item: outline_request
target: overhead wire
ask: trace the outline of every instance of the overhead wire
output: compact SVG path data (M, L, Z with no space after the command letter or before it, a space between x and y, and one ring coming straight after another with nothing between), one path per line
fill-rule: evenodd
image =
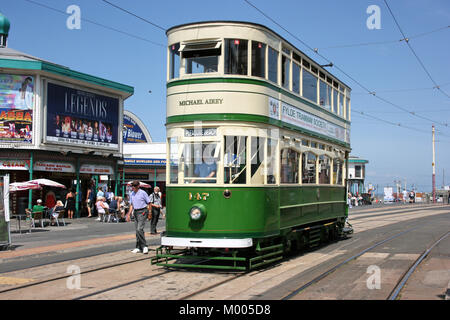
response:
M105 25L89 19L84 18L80 18L80 20L90 23L115 32L120 33L127 36L143 41L150 43L157 46L163 47L165 48L166 46L160 43L144 38L140 36L123 31L110 26ZM67 16L69 15L67 12L60 10L44 4L31 0L23 0L25 1L38 6L63 14Z
M410 36L409 37L396 40L391 40L374 42L370 42L351 44L336 45L334 46L322 47L316 48L319 50L327 49L348 48L366 46L374 45L389 44L400 43L403 41L408 41L411 39L419 38L420 37L434 33L450 28L450 26L445 26L443 27L419 34Z
M329 63L333 63L333 67L334 67L354 82L368 93L372 95L381 101L382 101L409 114L410 115L418 117L436 124L442 125L448 128L448 123L445 123L431 119L418 115L414 112L410 111L409 110L394 103L376 94L376 92L367 88L367 87L353 77L348 74L348 73L319 52L317 48L314 48L298 37L292 33L287 29L283 26L260 9L253 4L248 0L244 0L245 2L259 12L265 17L272 22L282 29L295 39L301 43L307 48ZM439 86L434 85L436 86L432 88L439 88Z
M443 94L449 98L450 98L450 94L449 96L445 91L443 91L431 75L430 73L409 42L409 41L402 29L386 0L383 1L386 5L392 17L400 32L405 39L407 41L405 41L411 51L425 72L433 83L436 89L437 89Z
M147 23L152 25L157 28L162 29L160 30L166 31L166 28L163 27L158 25L157 24L152 22L147 19L141 17L134 13L129 11L106 0L100 0L116 8L141 20Z

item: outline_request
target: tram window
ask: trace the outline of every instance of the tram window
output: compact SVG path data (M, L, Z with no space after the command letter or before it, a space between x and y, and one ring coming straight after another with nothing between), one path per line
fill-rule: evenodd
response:
M246 184L246 160L247 138L246 136L225 136L224 168L224 184Z
M348 119L350 119L350 113L349 115L350 109L350 99L348 98L346 98L346 119L350 120Z
M186 74L194 74L201 73L218 72L218 61L221 54L220 42L207 42L209 43L187 44L183 46L182 52L183 52L182 56L185 60L186 66Z
M258 77L265 78L265 66L266 48L266 44L261 43L259 42L253 41L252 44L252 76L256 76Z
M170 72L169 77L170 79L177 78L179 77L180 61L180 54L179 50L181 44L177 43L172 45L169 48L170 52L169 63L169 68Z
M341 92L339 95L339 110L338 114L341 116L343 116L344 102L344 96Z
M276 174L277 154L276 156L277 148L277 140L275 139L270 139L269 137L267 145L267 153L268 157L267 166L267 184L275 184L276 182Z
M316 155L310 152L305 152L307 153L302 153L302 183L307 184L315 184L316 182Z
M336 114L338 111L338 95L336 90L333 90L333 110Z
M311 142L310 147L313 148L317 148L317 143L315 142Z
M280 154L281 158L280 159L280 175L281 183L298 183L298 178L299 166L298 168L299 160L299 153L291 149L283 149Z
M300 57L297 53L293 52L293 60L297 61L299 63L301 62L301 58Z
M170 164L169 173L169 179L170 183L178 183L178 179L179 159L179 145L176 137L173 137L169 139L169 166Z
M225 74L232 74L247 75L248 71L248 41L240 39L225 39Z
M304 97L316 103L317 103L317 78L309 72L304 69L302 75L303 73L303 97Z
M333 184L336 184L341 185L342 183L342 179L343 161L339 158L335 158L333 162Z
M307 69L310 69L310 63L307 61L303 59L302 61L302 65Z
M331 87L324 82L325 81L320 80L320 105L328 110L331 110Z
M305 146L309 146L309 140L302 140L302 145Z
M282 58L282 86L287 89L289 89L290 68L290 59L283 55Z
M319 149L324 150L325 150L325 145L324 144L320 144L319 142L318 147Z
M251 137L251 176L251 184L264 184L264 150L265 138L259 137Z
M183 166L184 178L184 183L216 183L217 179L217 165L220 149L218 142L198 142L196 143L186 143L183 148L180 160L180 166Z
M300 92L300 66L295 63L293 63L292 78L292 89L294 92L299 94Z
M268 61L268 76L269 80L273 82L278 83L278 52L270 47L269 46Z
M319 155L319 184L330 184L330 164L331 162L329 157L325 155L321 155L320 157Z

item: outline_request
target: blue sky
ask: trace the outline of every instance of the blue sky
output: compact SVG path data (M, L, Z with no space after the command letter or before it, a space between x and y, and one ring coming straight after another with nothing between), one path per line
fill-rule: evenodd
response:
M366 181L381 187L394 184L394 180L406 181L408 190L414 184L418 190L431 191L432 156L431 125L436 121L436 159L437 187L442 186L444 169L446 185L450 185L450 126L443 125L450 122L450 98L437 90L404 41L397 41L403 38L383 0L348 0L344 1L326 0L309 1L287 0L272 1L262 0L248 0L295 36L314 48L366 88L399 107L416 112L414 116L372 96L352 80L335 68L328 69L353 89L351 142L352 154L368 160ZM113 7L100 0L31 0L44 5L65 12L68 6L74 4L80 6L82 18L143 38L142 40L82 20L80 30L70 30L65 26L68 15L22 0L2 0L0 10L12 22L8 47L90 74L133 86L136 93L124 103L126 108L140 117L149 129L154 141L165 141L165 79L166 75L165 56L166 36L164 31ZM409 42L433 79L450 96L450 27L450 2L446 0L388 0L389 5L406 36L411 38ZM319 63L325 65L325 61L289 34L242 0L142 1L108 0L113 3L134 13L166 29L178 24L209 20L234 20L256 22L271 28ZM367 29L366 22L370 15L366 11L371 4L380 7L381 29ZM376 120L372 117L402 125L396 126ZM381 42L377 44L353 46L348 45Z

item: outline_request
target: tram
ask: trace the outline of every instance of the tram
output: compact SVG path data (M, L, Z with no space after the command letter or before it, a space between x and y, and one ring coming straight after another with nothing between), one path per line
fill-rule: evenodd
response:
M306 247L312 247L343 234L348 211L346 200L346 160L350 151L350 88L278 34L263 25L247 22L214 21L184 24L167 29L167 111L166 230L161 236L161 245L151 263L168 267L216 268L247 271L277 261L290 252Z

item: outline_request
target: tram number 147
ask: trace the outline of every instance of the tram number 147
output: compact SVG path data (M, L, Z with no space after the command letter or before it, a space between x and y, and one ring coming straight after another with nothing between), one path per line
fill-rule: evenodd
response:
M209 193L195 193L189 192L188 194L189 200L199 200L197 201L203 200L207 200L209 196Z

